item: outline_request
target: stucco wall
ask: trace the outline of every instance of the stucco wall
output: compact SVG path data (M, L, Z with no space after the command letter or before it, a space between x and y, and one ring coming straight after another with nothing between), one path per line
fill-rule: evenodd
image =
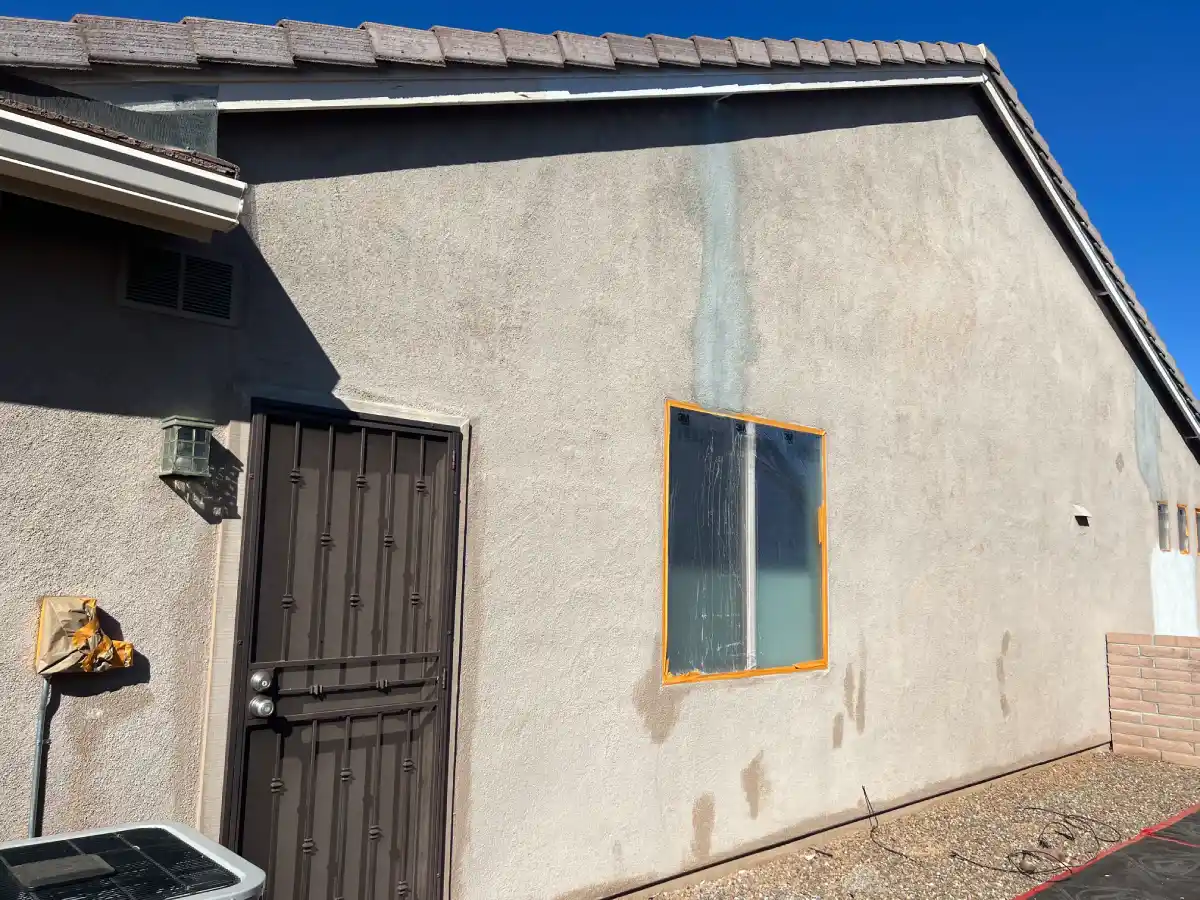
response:
M1104 631L1152 629L1153 499L1200 503L1200 471L1150 392L1138 391L1136 367L968 94L893 91L699 105L656 105L229 120L222 147L256 184L254 220L262 253L338 371L341 391L474 417L452 879L457 898L595 896L857 812L864 783L878 805L1108 739ZM825 672L666 688L659 686L662 403L667 396L828 429L831 667ZM1075 525L1072 503L1093 513L1091 528ZM1148 418L1153 436L1137 438L1135 422Z
M878 806L1108 739L1103 633L1153 630L1154 500L1200 504L1200 472L1009 160L967 93L898 90L721 102L225 118L221 149L255 185L249 231L217 246L243 259L243 326L225 330L117 308L98 285L105 261L45 275L27 249L43 237L0 250L23 274L0 331L14 355L1 365L8 465L0 465L0 493L32 511L1 532L3 596L15 611L50 589L98 594L152 661L150 682L63 706L52 765L52 789L80 776L70 722L101 728L102 788L138 797L135 812L189 818L197 790L194 766L203 703L204 653L177 651L173 632L198 618L206 636L216 547L210 527L154 477L155 419L186 401L223 421L238 414L238 385L266 383L469 416L473 419L451 887L461 900L597 896L858 813L864 783ZM664 689L660 686L662 402L669 396L828 430L830 670ZM0 728L32 735L34 685L25 674L27 620L6 657L12 703L0 704ZM105 473L88 481L67 470L77 445L58 423L94 429ZM75 813L54 797L51 827L99 822L103 793ZM24 782L3 785L6 831L18 829ZM53 350L60 389L44 390L27 377L44 358ZM110 237L88 233L82 259L115 252ZM1072 503L1093 513L1091 528L1074 524ZM5 763L23 772L26 742ZM1172 591L1173 609L1196 602Z

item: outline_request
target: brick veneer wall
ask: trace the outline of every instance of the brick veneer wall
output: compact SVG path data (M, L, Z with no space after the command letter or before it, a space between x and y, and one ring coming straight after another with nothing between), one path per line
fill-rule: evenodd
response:
M1114 753L1162 760L1200 768L1200 638L1143 634L1109 633L1107 639L1111 731Z

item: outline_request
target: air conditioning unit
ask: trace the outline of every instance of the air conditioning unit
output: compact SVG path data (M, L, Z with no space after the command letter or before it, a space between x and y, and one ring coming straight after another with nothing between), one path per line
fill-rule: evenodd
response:
M192 898L199 900L253 900L262 896L265 877L263 871L186 826L170 823L145 823L9 842L0 844L0 900L108 900L114 898L133 900Z

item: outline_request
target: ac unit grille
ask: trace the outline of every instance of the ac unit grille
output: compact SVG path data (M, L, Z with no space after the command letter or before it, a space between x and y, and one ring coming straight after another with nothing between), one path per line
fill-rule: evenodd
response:
M142 246L129 248L124 300L131 305L174 311L188 316L229 323L233 316L234 271L230 264L169 249Z

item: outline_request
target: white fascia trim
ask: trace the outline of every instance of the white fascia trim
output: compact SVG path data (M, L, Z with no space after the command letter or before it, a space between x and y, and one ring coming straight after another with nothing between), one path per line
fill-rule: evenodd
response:
M1075 214L1060 191L994 82L989 77L983 85L984 91L1010 135L1014 140L1102 285L1118 314L1127 326L1195 435L1200 438L1200 422L1130 307L1123 299L1124 294L1109 272L1089 239Z
M189 166L171 159L108 141L89 134L0 109L0 175L142 212L197 228L226 232L238 225L247 188L244 182Z
M652 70L632 76L628 74L559 73L548 75L500 73L486 76L466 77L450 72L440 77L366 78L348 81L306 79L221 81L216 84L216 102L219 112L254 112L332 109L383 108L703 97L718 99L737 95L856 88L983 84L987 77L977 66L931 66L914 72L915 65L894 68L873 67L852 71L814 72L810 70L755 72L732 71Z

